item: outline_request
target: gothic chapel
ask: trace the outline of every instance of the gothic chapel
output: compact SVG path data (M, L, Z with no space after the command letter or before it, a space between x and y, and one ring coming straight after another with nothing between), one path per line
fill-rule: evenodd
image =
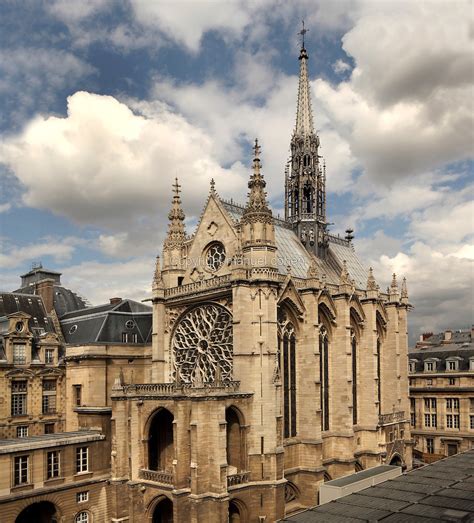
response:
M258 146L256 142L246 205L241 206L218 197L213 181L195 234L186 235L179 185L176 179L162 261L158 257L153 282L153 333L151 382L137 385L117 380L113 390L112 455L113 521L186 522L273 522L298 509L318 504L318 489L322 482L381 464L398 464L411 468L407 370L407 312L409 308L405 279L399 289L395 275L386 294L380 291L371 269L366 269L355 253L350 232L345 239L329 234L326 213L325 169L319 153L319 138L314 129L307 69L308 55L303 43L299 57L300 68L296 123L291 139L291 156L285 172L285 219L276 219L268 206Z

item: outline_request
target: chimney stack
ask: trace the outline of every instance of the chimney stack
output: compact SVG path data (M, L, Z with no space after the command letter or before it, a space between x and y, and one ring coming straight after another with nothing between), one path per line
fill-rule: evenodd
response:
M47 314L51 312L54 307L54 287L55 280L51 278L47 278L36 283L36 294L41 297Z
M118 297L112 297L114 298L110 298L110 304L114 305L119 304L122 300L122 298Z

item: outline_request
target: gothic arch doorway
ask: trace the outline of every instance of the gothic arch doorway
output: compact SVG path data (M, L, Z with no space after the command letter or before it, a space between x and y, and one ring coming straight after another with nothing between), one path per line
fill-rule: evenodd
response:
M56 507L52 502L46 501L34 503L24 509L18 516L15 521L15 523L59 523L60 519Z
M154 414L149 427L148 444L148 468L151 470L156 470L172 472L172 465L174 457L173 428L173 416L167 409L161 409Z
M158 502L154 508L151 523L173 523L173 504L171 500L166 497L162 497Z
M228 519L228 523L243 523L247 520L246 517L246 508L242 501L235 499L229 500Z
M403 462L401 458L398 454L394 454L391 459L390 461L390 465L398 466L402 467L403 466Z

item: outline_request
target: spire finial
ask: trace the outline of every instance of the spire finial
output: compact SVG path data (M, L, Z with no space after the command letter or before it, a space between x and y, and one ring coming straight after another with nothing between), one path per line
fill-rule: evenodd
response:
M210 183L210 191L211 193L215 193L215 182L214 178L211 178Z
M179 195L181 191L181 185L179 185L177 176L175 179L175 182L172 187L173 187L174 195L175 199L177 196L179 199Z
M181 187L178 182L178 178L175 178L175 182L172 186L173 191L172 206L168 215L169 221L169 226L167 238L165 239L164 246L165 250L179 245L180 247L185 238L185 232L184 223L185 217L183 209L181 207L181 202L180 197Z
M261 148L258 143L258 139L256 137L253 149L254 153L254 160L259 160L260 152L261 152Z
M299 32L298 34L301 36L301 41L302 49L305 49L305 43L304 41L305 35L309 30L305 28L304 19L302 19L302 28Z
M388 288L389 294L389 298L391 302L395 302L399 300L400 297L399 292L396 274L394 272L392 276L392 280L389 290Z
M402 281L401 292L401 297L402 303L408 303L408 292L406 278L404 277Z
M367 281L367 290L370 291L376 291L377 289L377 284L374 276L372 267L370 267Z

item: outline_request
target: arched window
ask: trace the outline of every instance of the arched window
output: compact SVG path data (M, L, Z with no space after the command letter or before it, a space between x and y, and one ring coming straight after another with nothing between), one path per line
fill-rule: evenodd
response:
M148 443L148 456L149 460L148 467L151 470L164 471L171 472L173 468L172 464L174 457L173 432L173 416L167 409L161 409L155 413L150 424Z
M296 411L296 339L294 326L284 310L280 310L278 316L278 356L283 376L283 405L284 411L283 426L284 438L295 437L297 432Z
M85 511L82 511L76 515L75 519L75 523L90 523L89 513Z
M377 311L376 324L377 329L376 352L376 367L377 389L378 413L382 415L382 378L381 373L382 361L382 357L384 333L383 321L379 313Z
M236 472L241 472L245 467L245 444L244 429L241 423L241 416L237 409L233 407L227 408L225 413L226 417L226 424L227 462L228 466L234 468Z
M356 425L358 420L358 415L357 388L357 339L356 334L354 328L351 328L351 341L352 363L352 394L353 416L353 424Z
M322 326L320 329L319 341L320 363L320 379L321 391L320 398L321 420L321 430L325 431L329 430L329 368L329 342L328 333L326 327Z

